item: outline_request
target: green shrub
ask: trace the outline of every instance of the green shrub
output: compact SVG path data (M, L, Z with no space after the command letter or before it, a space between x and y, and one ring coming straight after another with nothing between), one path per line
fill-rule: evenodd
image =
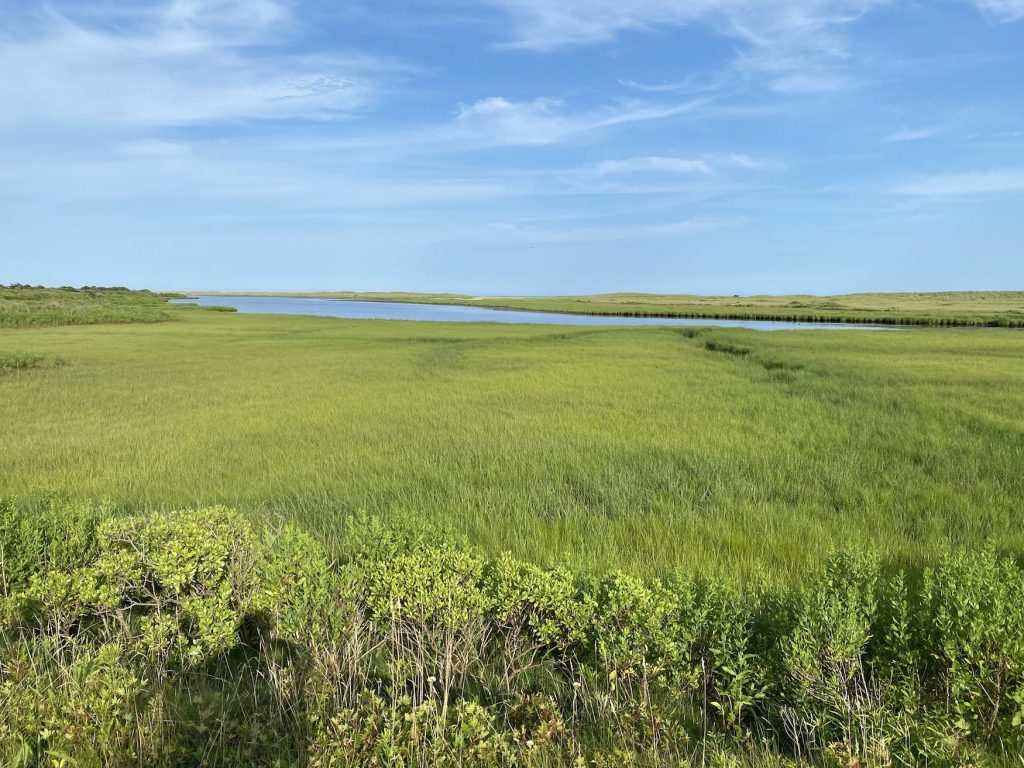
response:
M143 680L125 660L117 645L103 645L93 648L77 646L69 647L53 638L40 638L31 643L3 644L3 661L0 691L0 761L5 765L130 765L138 759L139 721L150 722L145 714L148 706Z
M0 375L7 373L24 370L38 366L43 362L44 358L40 356L30 354L0 351Z
M798 591L744 587L730 581L645 581L618 573L595 579L523 563L507 555L490 562L460 547L427 544L396 533L376 537L377 522L352 530L338 562L309 534L289 526L256 533L240 514L224 508L126 516L58 500L32 512L10 502L0 506L0 531L5 579L0 619L0 760L11 765L367 765L396 766L756 765L887 766L985 764L992 754L1019 752L1024 742L1024 579L1019 565L990 551L950 554L914 588L869 553L838 554Z
M737 730L751 728L766 695L767 683L763 659L753 652L755 611L748 595L734 585L721 582L712 582L706 585L700 598L702 617L700 632L696 640L701 669L701 694L703 703L717 713L719 723L726 729Z
M1020 737L1021 705L1024 695L1024 571L1009 558L998 558L991 549L975 552L958 552L945 556L938 566L926 572L922 606L926 647L933 665L937 692L949 715L948 724L959 737Z
M14 595L22 618L62 634L93 633L107 641L117 641L133 652L185 666L202 664L235 646L244 609L254 590L254 540L250 526L239 516L223 507L155 516L110 517L99 524L92 539L70 548L78 563L68 557L66 542L44 541L39 571L32 575L26 588Z
M604 579L597 592L596 647L601 664L608 672L616 688L624 687L631 688L635 682L647 693L651 684L665 681L671 669L675 669L687 651L677 645L679 639L676 634L676 608L673 595L658 581L648 585L638 579L620 573Z
M68 572L95 557L97 529L101 521L111 516L108 509L80 503L70 502L55 496L43 508L36 508L30 513L14 500L0 501L0 597L25 588L32 577L50 570Z
M801 596L792 633L782 641L783 664L786 676L786 697L793 703L782 712L788 730L804 749L835 749L836 743L847 751L846 761L864 760L885 744L884 734L878 733L884 719L881 682L875 678L867 650L879 627L879 587L882 567L876 557L862 554L843 554L829 560L821 579Z
M499 639L502 659L502 682L506 690L511 690L521 676L541 666L550 666L571 681L575 679L581 656L585 654L591 641L595 607L593 596L586 591L579 579L565 569L545 569L519 561L505 553L493 563L487 574L486 589L492 612L491 621Z

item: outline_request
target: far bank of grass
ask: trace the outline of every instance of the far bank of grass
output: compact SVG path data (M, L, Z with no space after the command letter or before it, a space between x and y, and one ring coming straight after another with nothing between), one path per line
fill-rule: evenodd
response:
M624 293L576 296L528 297L472 296L457 294L322 292L315 293L229 294L221 295L270 295L479 306L522 310L617 316L765 320L836 323L867 323L892 325L1024 327L1024 291L895 293L870 293L829 296L794 295L784 296L712 296Z

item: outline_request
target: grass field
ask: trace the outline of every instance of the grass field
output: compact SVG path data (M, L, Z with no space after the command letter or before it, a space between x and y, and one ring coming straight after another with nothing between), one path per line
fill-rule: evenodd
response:
M0 495L31 501L54 491L75 499L108 499L126 510L226 503L255 515L297 519L330 542L346 514L360 510L397 520L426 521L492 555L506 549L528 560L598 571L616 567L645 576L683 570L746 576L763 569L779 580L795 578L837 546L868 542L909 568L927 564L944 545L994 542L1003 552L1024 553L1020 500L1024 497L1024 333L1002 329L761 333L737 330L573 328L430 324L222 314L189 307L164 307L174 323L0 329L0 350L19 359L64 360L64 365L26 368L0 378Z
M456 294L326 292L302 294L234 294L239 295L277 295L424 303L458 304L513 309L583 314L728 319L782 320L812 322L892 324L899 325L1024 327L1024 292L1017 291L984 292L900 293L869 293L828 296L795 295L785 296L709 296L623 293L582 296L518 297L478 297Z

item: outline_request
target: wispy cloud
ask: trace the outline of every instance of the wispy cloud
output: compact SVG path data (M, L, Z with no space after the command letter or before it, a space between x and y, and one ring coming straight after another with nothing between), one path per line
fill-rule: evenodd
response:
M670 157L649 156L618 160L610 160L600 163L596 170L600 175L643 173L680 174L688 175L693 174L712 174L712 169L707 160Z
M781 168L781 164L774 160L755 157L740 152L703 154L697 157L645 156L623 159L602 161L594 170L598 175L641 174L686 175L710 175L725 171L761 171Z
M888 0L700 0L565 0L555 3L544 0L483 0L486 4L499 8L512 17L515 23L514 38L506 45L513 47L541 49L605 42L625 31L705 23L730 35L763 45L783 39L820 33L825 28L852 20Z
M1005 22L1014 22L1024 19L1024 0L973 0L974 4L983 12L1000 21Z
M555 3L544 0L479 0L484 4L499 9L513 20L512 37L504 47L541 51L608 42L625 32L700 25L739 42L741 46L731 68L740 75L761 77L776 93L799 94L843 90L855 84L855 78L842 67L851 58L843 29L877 8L892 4L898 0L675 0L561 0ZM692 76L683 82L647 85L629 82L630 86L651 92L688 91L719 87L722 81L697 83Z
M941 174L913 179L893 186L889 191L893 194L904 196L927 198L942 198L971 197L1020 192L1024 192L1024 168L1018 167L1004 168L973 172Z
M598 109L570 111L559 99L541 98L530 101L514 101L501 97L490 97L462 107L453 123L419 135L423 138L456 143L461 146L522 145L542 145L560 143L589 132L632 123L654 121L693 112L706 103L699 100L670 104L631 102L609 105Z
M935 137L941 133L946 128L942 125L934 125L917 128L901 128L883 137L882 141L885 143L902 143L919 141Z
M0 38L0 125L18 123L39 127L49 124L173 126L256 119L319 119L345 117L374 101L378 75L396 68L394 64L360 54L289 52L285 47L292 29L291 5L277 0L175 0L154 5L137 6L100 25L88 14L73 15L74 8L39 13L30 33Z

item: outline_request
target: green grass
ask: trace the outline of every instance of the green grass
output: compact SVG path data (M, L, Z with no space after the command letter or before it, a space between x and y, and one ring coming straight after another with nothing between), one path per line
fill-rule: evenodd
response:
M1024 487L1024 332L994 329L764 333L666 328L593 328L415 323L225 314L174 306L174 323L0 329L0 347L68 361L67 367L38 369L0 379L0 496L34 500L54 490L76 499L109 499L124 509L165 508L225 503L259 517L293 518L331 542L345 513L357 510L436 525L490 555L507 549L526 559L595 571L619 568L645 576L674 570L747 576L762 570L783 581L799 577L837 546L868 543L908 568L928 564L945 545L993 542L1004 552L1024 553L1020 516Z
M712 296L621 293L586 296L522 297L478 297L456 294L322 292L305 294L232 294L237 295L275 295L481 306L511 309L603 315L676 317L718 319L745 319L845 323L869 323L898 325L1024 327L1024 291L986 292L894 293L867 293L820 297L808 295L774 296Z
M159 294L148 291L134 291L123 288L72 287L48 288L19 285L0 286L0 327L18 327L126 323L145 323L160 322L172 319L174 311L166 305L167 299L182 296L178 294Z

